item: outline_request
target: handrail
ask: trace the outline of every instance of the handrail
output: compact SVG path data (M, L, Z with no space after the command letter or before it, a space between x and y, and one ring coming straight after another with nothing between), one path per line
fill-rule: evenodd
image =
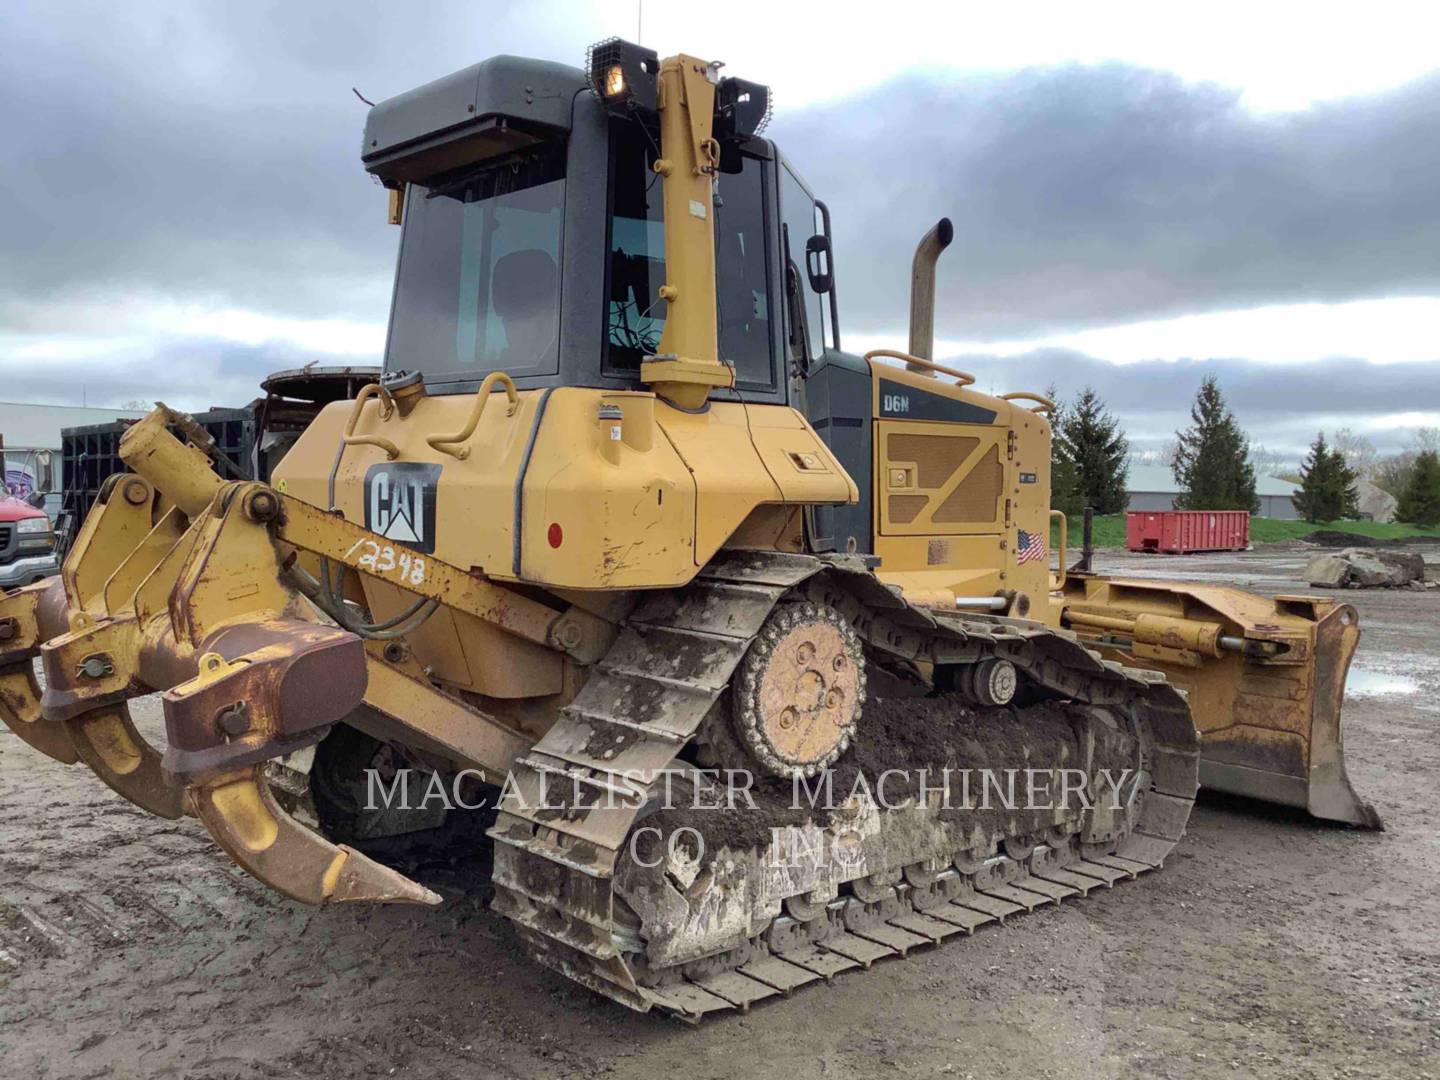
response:
M393 460L399 456L400 451L395 443L381 436L372 434L356 435L354 431L363 412L364 406L370 399L377 396L381 397L380 413L382 421L387 420L393 411L380 387L374 383L364 386L356 398L342 440L342 446L361 445L375 445L385 451L388 460Z
M1052 415L1056 412L1057 406L1055 402L1046 396L1026 391L1018 391L1000 395L1001 399L1006 401L1021 400L1027 400L1037 402L1040 407L1030 410L1037 413L1046 413Z
M338 473L347 447L354 445L376 445L384 451L388 460L395 460L401 452L395 443L378 435L357 435L353 433L363 412L364 406L370 399L378 396L380 400L379 410L381 421L386 421L393 413L394 405L388 393L377 384L372 383L364 386L356 396L341 439L337 447L327 482L327 507L332 511L336 510L335 493Z
M1067 571L1066 567L1067 553L1067 518L1063 511L1051 509L1049 516L1051 520L1059 518L1059 555L1058 574L1052 574L1049 579L1051 592L1058 592L1064 589L1067 581Z
M895 350L883 349L877 349L864 353L864 358L867 362L876 357L889 357L954 377L960 386L972 385L976 380L974 376L968 373L940 365L928 360Z
M434 434L426 437L426 442L431 448L463 460L469 456L470 450L467 446L453 446L467 441L473 434L497 382L503 383L508 398L507 417L515 414L519 405L518 395L513 379L504 371L494 371L487 375L476 392L475 403L464 427L457 433L450 435Z

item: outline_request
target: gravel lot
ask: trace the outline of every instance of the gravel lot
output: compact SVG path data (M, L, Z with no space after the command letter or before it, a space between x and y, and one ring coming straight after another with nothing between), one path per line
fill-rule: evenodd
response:
M5 731L0 737L0 1060L11 1077L591 1077L607 1073L649 1077L1046 1076L1440 1077L1440 838L1434 798L1440 774L1440 591L1347 592L1365 627L1344 718L1350 777L1388 823L1384 834L1326 827L1275 809L1206 795L1164 872L1021 919L697 1028L629 1013L528 963L503 921L463 895L437 911L353 907L314 911L273 896L234 869L195 822L154 819L112 795L86 771L45 760ZM1303 551L1274 548L1236 556L1142 557L1102 552L1098 570L1234 583L1261 592L1297 591ZM152 698L136 706L145 725L157 722Z

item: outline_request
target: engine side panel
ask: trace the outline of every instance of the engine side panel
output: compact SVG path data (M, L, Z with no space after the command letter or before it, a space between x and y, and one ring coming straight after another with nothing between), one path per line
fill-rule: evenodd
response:
M873 365L872 410L874 429L874 507L875 553L882 557L880 577L914 595L948 592L960 596L989 596L1013 590L1038 608L1035 615L1045 618L1049 568L1050 427L1044 416L1014 403L892 365Z
M347 518L412 548L499 580L523 581L554 588L605 590L668 587L688 582L757 507L771 503L842 504L857 500L857 487L806 421L790 407L716 401L703 414L674 410L650 393L563 387L520 392L511 410L503 393L491 395L471 436L462 442L438 441L466 452L459 457L429 445L428 438L461 431L476 402L470 395L424 397L407 416L382 416L379 401L368 402L353 431L391 441L398 452L392 461L378 444L348 446L335 478L335 505ZM349 402L327 407L274 472L277 488L317 506L328 505L327 482L351 407Z

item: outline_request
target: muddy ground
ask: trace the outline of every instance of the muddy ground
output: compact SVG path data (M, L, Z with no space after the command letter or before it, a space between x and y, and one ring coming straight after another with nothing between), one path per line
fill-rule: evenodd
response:
M1440 1077L1440 807L1440 591L1348 593L1365 626L1344 720L1350 776L1388 822L1383 834L1326 827L1265 807L1205 796L1164 872L807 991L696 1027L630 1013L528 963L504 922L463 897L438 910L341 908L316 911L274 897L236 872L193 821L164 822L122 803L82 768L49 763L7 733L0 734L0 1069L6 1077L590 1077L612 1073L638 1077L1045 1076ZM1175 557L1101 554L1098 569L1238 583L1262 591L1298 591L1303 551L1274 549L1237 556Z

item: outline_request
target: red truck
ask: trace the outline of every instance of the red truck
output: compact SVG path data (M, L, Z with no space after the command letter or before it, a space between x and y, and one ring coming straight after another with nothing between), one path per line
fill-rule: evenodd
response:
M11 497L0 485L0 591L22 586L59 572L60 567L56 551L56 536L49 516L41 509L25 501Z

